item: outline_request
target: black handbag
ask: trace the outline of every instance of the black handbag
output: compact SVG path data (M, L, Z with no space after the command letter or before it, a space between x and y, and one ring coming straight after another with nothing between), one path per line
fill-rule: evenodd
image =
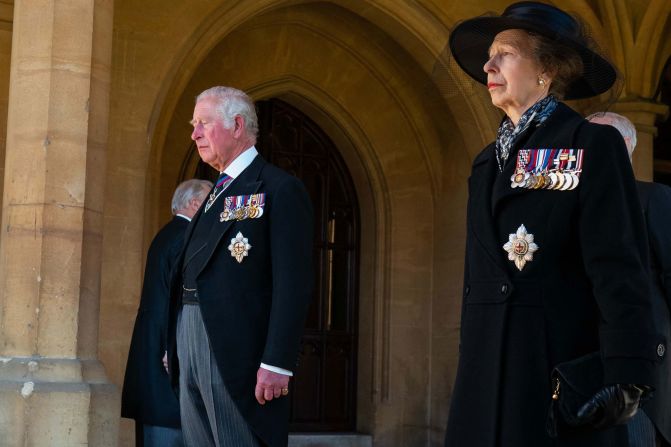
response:
M594 352L570 361L558 364L553 370L551 375L552 391L551 401L546 422L547 434L553 438L562 437L567 434L581 432L588 429L577 417L578 410L599 390L603 387L604 376L602 359L599 352Z

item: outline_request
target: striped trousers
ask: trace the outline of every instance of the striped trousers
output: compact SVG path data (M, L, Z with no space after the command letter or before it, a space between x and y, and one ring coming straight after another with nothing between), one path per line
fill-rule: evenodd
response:
M259 447L259 442L246 422L228 393L211 350L199 304L184 304L179 315L177 326L177 351L180 369L179 384L180 388L179 395L182 429L185 447Z

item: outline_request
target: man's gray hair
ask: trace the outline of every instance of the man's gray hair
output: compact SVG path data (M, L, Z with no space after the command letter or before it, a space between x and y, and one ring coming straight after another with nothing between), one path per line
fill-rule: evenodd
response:
M250 97L242 91L231 87L219 86L215 86L204 91L197 96L196 103L205 98L214 98L217 102L216 111L221 118L224 125L228 130L233 126L234 118L238 115L244 118L246 134L255 140L258 133L258 121L254 104Z
M180 210L186 209L191 201L191 200L196 199L204 200L207 193L211 190L213 185L211 181L196 179L191 179L183 182L178 185L173 195L171 207L171 211L174 216Z
M631 156L637 144L637 132L634 124L626 117L616 113L610 112L598 112L585 117L589 121L596 119L601 122L606 121L610 125L614 127L618 130L630 147L627 148Z

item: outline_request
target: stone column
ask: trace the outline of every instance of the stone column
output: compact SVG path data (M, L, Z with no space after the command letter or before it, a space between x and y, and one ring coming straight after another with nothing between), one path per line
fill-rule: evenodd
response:
M637 143L633 158L633 164L635 175L638 180L649 181L653 180L654 165L653 144L653 140L657 130L655 123L658 117L665 117L668 112L668 106L643 99L631 100L625 100L618 101L612 108L612 111L625 116L633 122L637 130Z
M3 446L116 446L119 415L118 390L107 380L101 363L97 360L98 304L100 285L103 193L107 136L112 32L113 0L16 0L14 8L2 222L0 248L0 441Z

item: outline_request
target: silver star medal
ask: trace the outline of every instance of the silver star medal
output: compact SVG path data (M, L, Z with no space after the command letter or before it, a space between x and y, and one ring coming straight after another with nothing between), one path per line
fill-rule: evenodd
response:
M527 261L533 261L533 253L539 249L538 245L534 243L534 238L533 234L528 233L524 225L522 223L515 233L509 234L509 241L504 244L503 248L508 254L508 259L514 262L516 267L521 271L524 267Z
M248 255L248 251L253 247L248 243L248 239L244 237L241 232L238 232L235 238L231 238L231 243L228 248L232 256L236 259L238 263L242 262L244 257Z

